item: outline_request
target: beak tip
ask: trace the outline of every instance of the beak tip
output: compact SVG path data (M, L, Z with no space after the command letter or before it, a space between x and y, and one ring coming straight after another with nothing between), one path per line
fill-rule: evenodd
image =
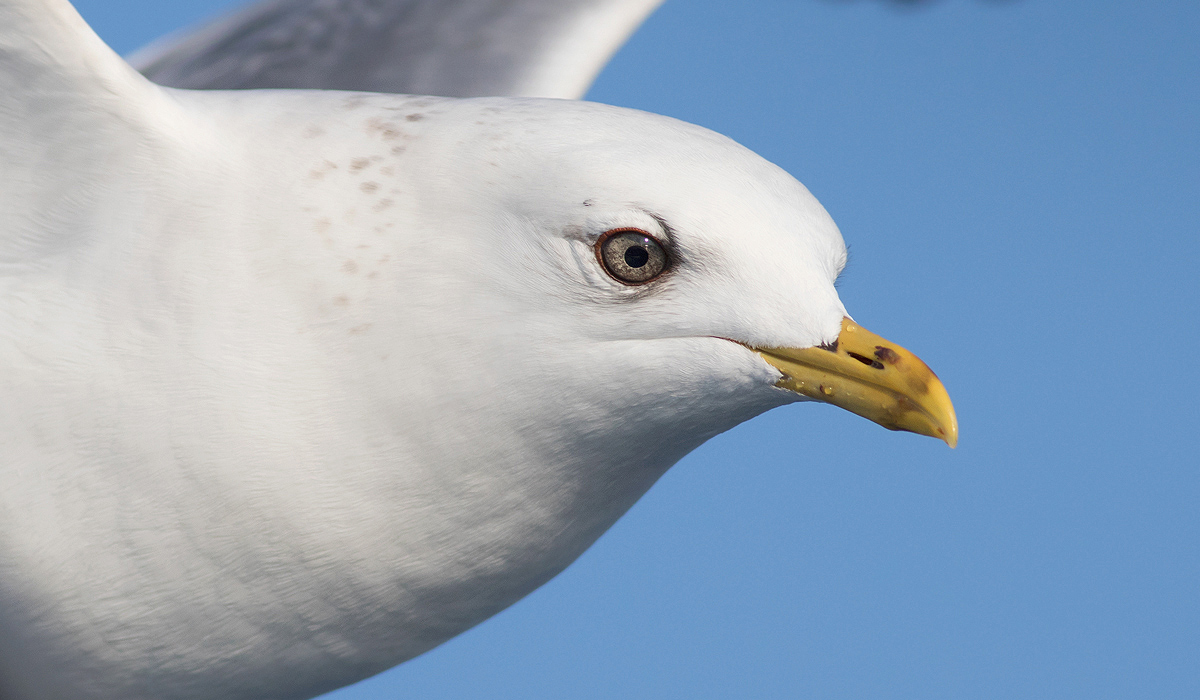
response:
M793 391L809 398L839 406L892 430L907 431L942 440L953 450L958 444L958 423L951 400L943 384L927 365L911 352L872 333L846 318L836 341L827 345L799 348L757 348L748 346L783 375L775 386Z
M956 448L958 441L958 428L957 421L952 418L947 428L938 428L939 437L952 449Z

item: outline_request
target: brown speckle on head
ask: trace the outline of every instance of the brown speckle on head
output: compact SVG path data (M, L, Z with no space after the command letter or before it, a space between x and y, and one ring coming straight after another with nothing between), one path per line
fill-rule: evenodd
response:
M333 299L333 304L337 306L347 306L349 301L347 297L343 295L339 295Z
M350 170L354 172L360 171L368 167L371 162L369 158L354 158L350 164Z
M358 264L353 260L346 260L342 267L343 272L350 274L356 274L358 271Z
M324 135L325 132L323 128L317 125L308 125L303 132L303 137L311 139Z
M424 115L419 113L411 113L406 116L406 120L411 122L415 122L424 119Z
M373 210L377 212L383 211L391 207L394 203L392 199L385 198L380 200L373 206Z
M366 128L368 133L378 133L385 140L394 140L403 136L403 132L399 130L395 124L390 122L385 121L377 117L373 117L366 122Z
M320 233L324 233L328 231L332 224L331 220L325 217L321 217L314 221L314 230Z
M322 164L311 170L309 175L313 179L321 179L328 172L338 168L337 164L327 160L323 160Z
M373 324L369 323L365 323L354 327L349 330L349 334L353 335L357 335L362 334L366 332L370 329Z
M398 156L402 154L405 150L405 146L394 146L391 150L392 155Z
M361 183L360 188L364 193L373 193L379 189L378 183L371 181Z

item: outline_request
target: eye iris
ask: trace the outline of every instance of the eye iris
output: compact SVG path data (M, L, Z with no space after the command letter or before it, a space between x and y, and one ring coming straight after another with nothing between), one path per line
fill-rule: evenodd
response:
M624 259L627 265L632 268L641 268L649 261L650 255L649 251L644 247L635 245L627 248L624 255Z
M599 259L608 274L617 280L626 284L635 285L651 281L663 272L667 266L668 260L666 252L658 241L648 234L639 230L618 230L607 233L601 240L598 247Z

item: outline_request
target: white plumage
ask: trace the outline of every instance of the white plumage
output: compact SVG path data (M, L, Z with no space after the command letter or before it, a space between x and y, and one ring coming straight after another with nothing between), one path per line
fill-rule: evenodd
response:
M832 286L846 256L840 234L819 204L789 175L722 136L665 117L581 102L496 97L467 99L329 92L185 92L153 86L108 50L64 0L0 0L0 368L0 697L81 699L306 698L365 677L421 653L511 604L565 567L614 522L677 459L716 433L801 395L774 386L782 375L750 347L807 348L837 339L845 312ZM606 46L587 45L573 76L545 77L564 49L552 46L491 83L521 92L575 94L652 3L572 4L576 18L610 11ZM629 287L606 274L594 251L598 238L615 229L645 230L668 248L673 265L653 284ZM209 30L144 64L187 82L221 61L196 67L227 43ZM241 16L255 27L289 6L275 3ZM447 79L436 92L472 91L478 84ZM552 2L489 5L546 11Z

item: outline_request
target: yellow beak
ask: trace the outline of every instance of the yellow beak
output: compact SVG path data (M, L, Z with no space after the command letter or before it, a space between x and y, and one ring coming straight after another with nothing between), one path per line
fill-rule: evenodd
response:
M841 407L892 430L904 430L944 440L952 448L956 446L958 435L957 421L952 403L944 386L927 365L909 351L870 332L846 318L838 338L834 345L799 349L777 348L752 348L785 376L776 385L809 397Z

